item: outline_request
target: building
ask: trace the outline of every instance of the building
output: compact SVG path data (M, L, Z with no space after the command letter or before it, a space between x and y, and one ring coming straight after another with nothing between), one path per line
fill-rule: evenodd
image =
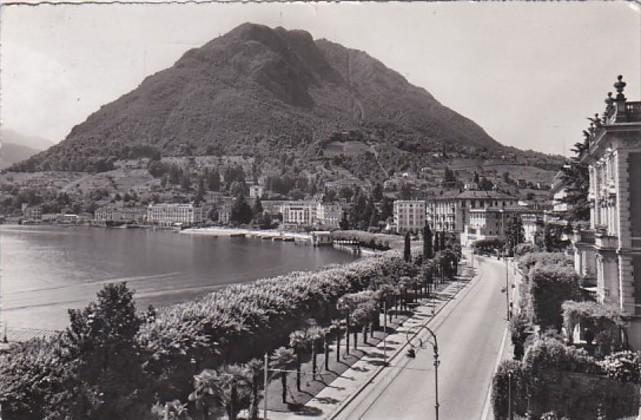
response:
M490 239L505 239L505 234L506 228L513 219L521 216L523 210L519 208L501 208L489 207L487 208L480 208L470 209L468 213L468 221L464 227L464 231L461 234L461 244L464 246L470 246L476 241Z
M502 209L518 206L518 198L507 194L495 191L473 191L469 190L461 192L446 192L432 198L426 200L426 220L434 230L451 232L456 233L462 233L465 227L469 222L470 211L478 209Z
M112 205L107 205L99 208L94 212L94 221L100 223L108 223L112 222L119 223L145 223L147 216L147 209L143 207L127 207Z
M302 201L289 201L282 204L280 212L281 212L283 219L283 223L285 226L296 227L308 227L314 225L317 220L317 215L318 203L316 202Z
M31 222L40 222L42 219L42 210L41 206L37 205L34 206L23 203L22 206L22 214L24 221Z
M263 186L258 184L254 184L249 187L249 197L254 199L257 198L262 198L264 194L264 188Z
M317 217L317 223L322 226L334 228L338 228L340 222L342 218L343 210L343 206L339 203L325 203L319 202L317 206L316 219Z
M588 165L589 175L589 199L591 206L590 229L577 229L573 238L575 253L575 267L578 273L585 273L593 269L596 276L596 294L598 302L615 305L621 310L627 321L627 335L631 346L637 350L641 349L641 102L629 102L623 92L626 84L620 75L614 86L617 92L614 98L610 92L605 100L606 108L601 118L595 118L586 136L585 147L581 157L582 161Z
M205 219L205 212L203 207L197 206L191 203L187 204L173 203L171 204L164 203L160 204L150 204L147 209L147 223L163 226L172 226L176 225L185 226L190 226L202 223Z
M425 226L425 202L421 200L395 200L393 204L393 213L395 230L400 233L409 232L407 231L418 232Z
M537 238L544 234L544 224L543 217L540 212L538 213L524 213L521 217L523 226L524 234L524 240L529 243L536 244Z

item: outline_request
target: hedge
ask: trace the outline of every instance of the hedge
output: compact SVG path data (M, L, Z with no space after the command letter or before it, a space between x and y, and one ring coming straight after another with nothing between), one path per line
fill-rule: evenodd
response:
M249 360L286 343L290 332L298 328L307 318L314 318L320 323L328 323L339 316L336 310L336 303L341 296L370 288L387 281L395 282L410 269L398 256L398 251L389 251L382 255L364 259L342 266L335 266L314 272L296 272L273 278L225 287L197 300L164 308L140 327L136 340L143 351L145 372L153 379L141 394L155 393L161 401L178 399L185 402L192 388L193 376L205 369ZM27 402L12 418L42 420L45 413L61 402L55 393L65 391L64 372L70 362L58 357L59 337L45 340L33 340L14 347L10 354L0 358L0 402L15 406L19 399ZM152 401L140 401L142 406L151 406Z
M574 264L573 260L564 253L554 252L534 252L523 255L518 258L518 265L524 274L528 274L531 269L536 265L550 265L573 266Z
M590 301L567 301L562 304L563 322L570 344L573 340L573 331L578 324L584 329L588 329L592 334L595 341L598 346L599 353L603 356L610 353L612 349L621 347L622 343L620 329L623 325L623 321L621 316L621 312L616 306L601 304Z
M513 415L524 416L528 413L530 418L538 418L545 413L552 411L569 419L596 419L597 410L605 413L609 419L637 415L639 404L639 388L637 384L612 379L605 375L600 363L583 351L564 344L556 339L538 339L527 351L523 361L503 361L493 379L492 399L495 418L501 420L508 419L508 372L512 373L511 382Z
M529 292L532 321L537 324L544 330L547 328L553 328L561 332L562 322L562 305L564 301L579 299L581 295L579 284L579 278L574 269L568 266L552 265L542 265L536 264L531 269L528 275L529 281Z

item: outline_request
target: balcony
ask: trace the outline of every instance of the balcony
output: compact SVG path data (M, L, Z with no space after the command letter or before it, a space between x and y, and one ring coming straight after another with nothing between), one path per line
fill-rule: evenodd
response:
M595 230L590 230L579 229L574 231L574 235L571 242L577 243L594 244L595 242Z
M600 249L609 249L613 250L617 249L619 244L618 237L613 235L609 235L605 227L597 227L595 231L594 242L596 247Z

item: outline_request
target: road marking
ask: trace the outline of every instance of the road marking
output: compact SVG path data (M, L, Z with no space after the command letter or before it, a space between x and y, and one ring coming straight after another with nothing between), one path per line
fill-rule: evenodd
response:
M484 406L481 417L482 420L487 420L489 415L489 411L490 405L493 377L496 372L501 361L503 356L505 344L507 337L508 329L506 325L503 335L499 349L496 362L488 388L485 401Z

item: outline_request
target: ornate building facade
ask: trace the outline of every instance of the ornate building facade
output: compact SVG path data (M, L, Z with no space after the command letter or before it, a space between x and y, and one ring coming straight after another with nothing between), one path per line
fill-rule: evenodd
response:
M630 343L635 349L641 349L641 102L629 102L623 92L626 84L620 75L614 86L617 92L614 98L610 92L605 100L606 108L601 118L594 118L586 139L582 160L588 167L589 173L590 229L575 232L573 243L575 248L575 268L579 274L595 274L597 286L597 298L599 302L617 306L628 320L627 332Z

